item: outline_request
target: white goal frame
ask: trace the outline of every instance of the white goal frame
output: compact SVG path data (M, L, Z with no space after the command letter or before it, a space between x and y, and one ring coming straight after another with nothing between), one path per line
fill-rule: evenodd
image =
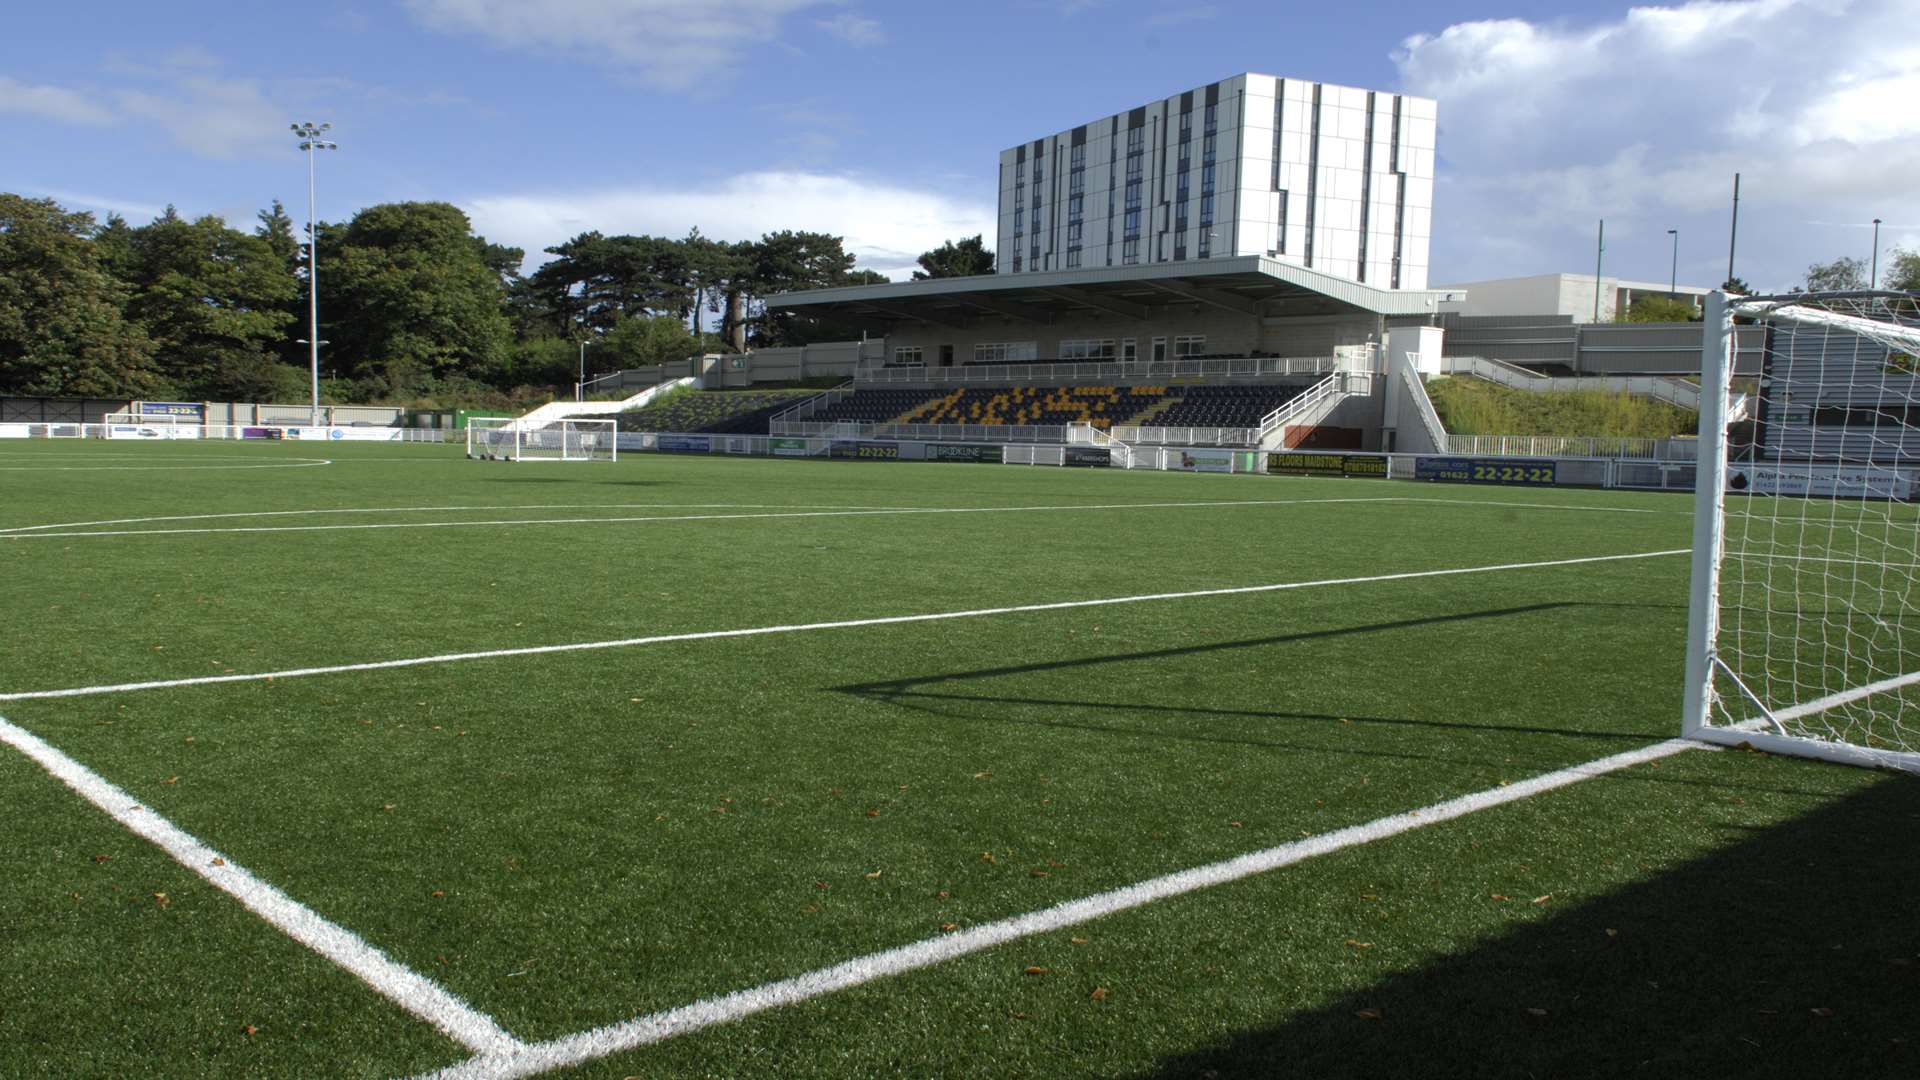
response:
M532 461L618 461L618 422L611 419L562 418L546 421L530 421L524 418L470 418L466 431L466 457L477 460Z
M1746 297L1715 291L1706 298L1704 318L1699 429L1682 736L1700 741L1856 765L1920 772L1920 747L1898 748L1864 745L1842 733L1828 739L1787 728L1796 721L1920 683L1920 657L1900 658L1909 669L1800 701L1765 703L1720 653L1723 609L1722 572L1728 556L1729 404L1735 356L1735 315L1759 319L1768 327L1766 349L1772 351L1775 324L1842 331L1920 354L1920 328L1909 319L1881 321L1846 312L1847 304L1887 297L1908 306L1916 299L1895 294L1810 294L1792 297ZM1820 497L1841 506L1842 496L1814 495L1811 481L1805 494L1763 494L1757 489L1741 498L1809 501ZM1763 616L1805 619L1794 597L1776 609L1770 596ZM1822 464L1809 450L1808 476L1823 467L1841 469L1844 459ZM1881 564L1825 557L1819 561L1857 569ZM1877 501L1871 496L1848 495L1844 501L1864 505ZM1772 394L1771 377L1763 370L1760 395ZM1716 708L1716 695L1733 700L1739 709ZM1754 714L1744 721L1722 722L1721 714ZM1779 387L1783 406L1790 393L1782 383ZM1901 716L1901 729L1914 725Z

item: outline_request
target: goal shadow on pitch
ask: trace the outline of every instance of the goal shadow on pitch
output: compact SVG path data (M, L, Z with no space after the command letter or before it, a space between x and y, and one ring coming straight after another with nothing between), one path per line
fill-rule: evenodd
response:
M1278 1024L1232 1035L1219 1046L1166 1058L1145 1076L1157 1080L1280 1076L1348 1078L1391 1076L1556 1077L1684 1076L1688 1077L1920 1076L1920 934L1913 926L1913 898L1920 885L1920 778L1891 775L1804 816L1767 827L1742 826L1727 812L1716 826L1725 834L1751 833L1730 846L1409 972L1393 974ZM1372 960L1391 960L1391 921L1367 932L1381 941ZM1841 766L1756 761L1769 783L1781 768L1835 769ZM1604 822L1596 822L1595 857L1605 857ZM1594 779L1595 790L1630 779L1622 776ZM1419 882L1381 882L1383 887L1417 890Z
M1245 639L943 673L830 687L833 691L944 719L1011 723L1186 741L1319 750L1265 737L1130 727L1066 718L1068 713L1119 711L1226 720L1267 720L1386 726L1403 728L1547 735L1638 744L1665 737L1665 733L1584 730L1576 728L1483 723L1404 716L1218 708L1197 702L1099 701L1078 698L995 693L967 687L984 681L1056 672L1091 671L1109 665L1144 662L1415 629L1429 629L1470 622L1513 618L1588 607L1614 607L1623 605L1577 601L1555 601L1469 612L1459 612ZM1055 709L1062 715L1047 719L981 713L979 706ZM1348 749L1341 752L1392 757L1425 757L1381 750Z

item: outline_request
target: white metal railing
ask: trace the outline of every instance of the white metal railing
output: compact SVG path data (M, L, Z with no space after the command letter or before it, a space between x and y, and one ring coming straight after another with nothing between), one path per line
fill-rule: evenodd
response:
M1109 449L1114 465L1131 469L1134 453L1131 445L1085 421L1075 421L1068 425L1066 442L1070 445L1087 445Z
M1420 423L1433 447L1439 450L1449 447L1449 437L1413 364L1409 363L1400 369L1402 379Z
M910 383L980 385L1057 381L1102 384L1118 380L1137 380L1275 377L1317 375L1365 364L1368 358L1358 355L1298 358L1249 358L1197 360L1035 363L1029 364L968 364L946 367L915 366L863 368L854 377L857 384Z
M896 439L919 439L938 441L1023 443L1065 443L1067 430L1064 425L987 425L814 422L804 421L769 421L769 435L784 437L826 437Z
M1546 376L1514 364L1478 357L1450 357L1444 362L1448 373L1469 375L1510 387L1535 392L1569 392L1585 390L1619 392L1649 397L1692 411L1699 411L1699 386L1681 379L1662 376Z
M770 422L786 422L799 421L815 414L829 405L845 399L853 393L853 383L847 382L805 399L788 408L770 415Z
M1465 456L1567 457L1657 460L1687 460L1695 454L1696 439L1660 439L1641 437L1586 437L1530 435L1450 435L1443 445L1447 453Z
M1320 406L1330 399L1371 393L1373 376L1371 372L1337 371L1315 384L1302 394L1278 407L1262 419L1258 434L1262 442L1278 428Z
M1257 445L1260 437L1260 429L1247 427L1210 427L1144 426L1125 425L1112 428L1113 436L1131 444L1165 446L1249 447Z
M53 422L0 422L0 438L94 438L149 441L297 440L317 443L363 442L445 443L449 433L444 429L366 425L320 425L276 423L254 424L206 424L183 422L174 416L124 416L101 423Z

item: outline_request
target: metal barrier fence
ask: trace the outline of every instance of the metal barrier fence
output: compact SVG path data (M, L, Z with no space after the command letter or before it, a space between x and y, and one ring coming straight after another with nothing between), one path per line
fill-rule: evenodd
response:
M920 442L830 436L755 436L623 432L618 435L620 450L687 454L883 461L938 461L1067 467L1082 466L1161 471L1412 480L1524 487L1581 487L1690 492L1694 475L1693 462L1564 456L1518 458L1509 456L1265 450L1214 446L1145 446L1120 443L1100 433L1088 431L1067 443Z
M1685 437L1667 439L1619 437L1523 436L1495 435L1449 435L1445 444L1449 453L1467 455L1542 457L1573 457L1689 461L1697 456L1697 439Z
M167 441L282 440L320 443L355 442L445 443L448 432L440 429L361 426L255 425L212 425L174 422L171 418L144 418L104 423L0 422L0 438L74 438Z

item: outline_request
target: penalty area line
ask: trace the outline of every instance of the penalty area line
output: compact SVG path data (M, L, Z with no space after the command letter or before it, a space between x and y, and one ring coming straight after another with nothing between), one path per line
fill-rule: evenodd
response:
M852 959L826 968L557 1039L485 1053L429 1075L432 1080L509 1080L573 1066L737 1020L768 1010L804 1002L983 951L1027 937L1050 932L1297 864L1306 860L1403 834L1704 746L1685 739L1672 739L1517 782L1210 864L1165 875L1048 908Z
M360 663L44 690L0 693L0 701L41 700L149 690L297 678L503 658L635 647L672 643L917 623L1186 599L1255 594L1315 588L1651 559L1688 554L1687 547L1655 551L1291 582L904 615L657 635L643 637L454 653Z
M488 1017L426 977L395 961L362 938L316 913L139 802L136 798L34 734L0 716L0 741L6 742L128 830L154 844L183 867L231 897L284 934L353 975L387 999L469 1049L482 1054L512 1053L525 1046Z

